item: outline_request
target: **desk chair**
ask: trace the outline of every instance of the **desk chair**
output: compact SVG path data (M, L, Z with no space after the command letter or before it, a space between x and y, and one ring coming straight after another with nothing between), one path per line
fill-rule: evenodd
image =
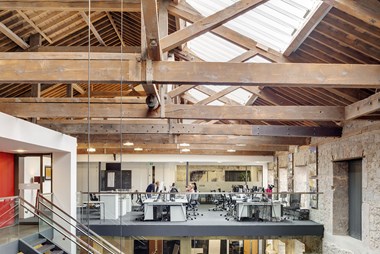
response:
M190 220L196 219L196 216L199 215L198 210L199 203L198 198L199 200L199 195L198 193L194 193L194 194L189 195L188 203L186 209L187 207L187 219L192 219Z
M236 218L236 198L235 201L232 197L232 193L231 195L230 193L226 199L226 204L227 202L226 209L227 213L225 214L225 218L228 222L231 218Z
M217 194L213 195L212 202L214 203L215 207L211 208L209 208L209 211L224 211L225 209L225 200L226 202L225 194L221 194L220 192Z

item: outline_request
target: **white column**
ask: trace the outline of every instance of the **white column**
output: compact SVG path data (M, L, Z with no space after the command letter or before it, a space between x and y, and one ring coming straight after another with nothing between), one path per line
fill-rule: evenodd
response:
M267 187L269 183L268 182L268 163L264 163L263 166L263 172L262 176L263 174L262 184L264 185L261 185L265 188ZM272 182L271 184L273 184Z
M69 153L63 152L59 152L53 153L52 178L53 189L54 197L54 203L66 212L70 214L72 217L76 218L76 184L77 180L76 163L76 151ZM76 246L71 241L67 240L63 240L61 236L53 239L61 246L67 250L71 253L76 253ZM67 226L67 222L62 222L59 218L55 218L55 220L59 221L63 226ZM70 227L70 232L76 236L76 231L74 227Z

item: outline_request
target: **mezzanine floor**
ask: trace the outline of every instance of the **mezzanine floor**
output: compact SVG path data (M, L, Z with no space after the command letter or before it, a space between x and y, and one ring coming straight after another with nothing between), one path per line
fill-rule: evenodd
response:
M101 235L116 236L210 236L228 236L251 237L268 237L291 236L323 236L324 229L323 225L309 220L292 220L270 221L260 221L248 220L238 221L231 217L226 217L227 211L211 211L208 209L213 207L209 205L200 205L198 211L199 215L190 217L187 221L179 222L174 222L162 220L158 221L142 221L143 213L134 211L128 213L117 220L100 220L98 219L84 220L83 223L88 225L96 232Z

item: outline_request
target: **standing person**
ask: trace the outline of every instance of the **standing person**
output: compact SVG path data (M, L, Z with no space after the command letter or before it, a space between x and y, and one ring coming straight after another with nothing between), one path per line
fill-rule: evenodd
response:
M194 192L198 192L197 184L194 182L192 184Z
M192 184L189 184L186 188L186 192L194 192L194 189Z
M273 198L272 197L272 190L274 186L275 185L268 184L268 188L264 191L266 192L269 199Z
M147 186L146 191L147 192L158 192L159 188L159 181L155 181L157 182L153 182ZM147 197L150 198L151 196L151 194L147 194Z

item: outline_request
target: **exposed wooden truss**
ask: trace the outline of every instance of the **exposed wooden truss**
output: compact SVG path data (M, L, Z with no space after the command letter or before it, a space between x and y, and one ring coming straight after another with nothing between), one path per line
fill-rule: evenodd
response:
M289 145L309 144L309 139L304 137L338 135L340 130L336 123L359 118L379 119L379 96L376 89L380 88L380 53L379 4L377 0L359 1L336 0L332 9L327 0L323 2L283 54L225 26L225 22L265 1L241 1L209 17L203 16L184 1L157 1L153 0L91 1L90 13L88 1L0 1L0 63L0 97L12 97L0 99L0 110L24 118L31 119L42 125L78 137L78 153L86 153L88 132L98 153L135 153L131 148L120 145L125 140L130 140L145 150L141 153L180 153L180 142L191 143L191 154L227 154L226 149L236 149L236 155L270 155L274 152L287 150ZM183 43L206 32L210 32L246 50L226 63L206 63ZM157 110L148 109L144 97L154 93L162 102ZM251 94L245 106L230 97L243 89ZM270 60L272 64L241 63L257 56ZM161 48L174 54L175 61L168 62ZM88 130L88 94L91 102L90 128ZM212 89L204 84L227 85L224 89ZM89 39L92 47L88 48L88 24L95 36ZM36 33L42 36L37 44L32 42ZM183 20L193 24L186 27L179 25ZM204 97L200 99L191 92L203 93ZM215 101L225 106L208 106ZM160 84L160 94L156 90L155 83ZM165 93L172 83L175 89ZM200 119L188 125L189 119ZM257 138L253 135L269 135ZM26 53L21 50L37 51ZM88 17L91 12L91 25Z
M14 1L10 0L0 0L0 10L42 10L77 11L88 11L89 7L89 3L88 0L78 0L74 1L68 0L62 0L58 1L50 0L47 1L43 0L18 0ZM91 10L96 11L118 11L135 12L139 12L141 7L141 0L122 0L123 2L121 5L121 1L105 0L91 0Z
M231 63L187 62L165 62L160 61L152 63L151 70L152 82L164 84L199 84L258 85L300 87L329 87L354 88L369 87L376 88L380 87L380 65L317 64L293 64ZM90 76L91 82L117 83L121 80L131 83L139 83L146 82L146 71L147 66L138 61L130 59L134 56L121 54L112 54L108 55L93 53L91 63L89 76L88 74L88 60L72 60L62 59L64 55L60 55L36 53L0 53L0 82L73 82L77 83L86 82ZM87 55L78 55L78 59L83 59ZM130 60L119 61L124 58ZM192 72L188 73L190 68Z

